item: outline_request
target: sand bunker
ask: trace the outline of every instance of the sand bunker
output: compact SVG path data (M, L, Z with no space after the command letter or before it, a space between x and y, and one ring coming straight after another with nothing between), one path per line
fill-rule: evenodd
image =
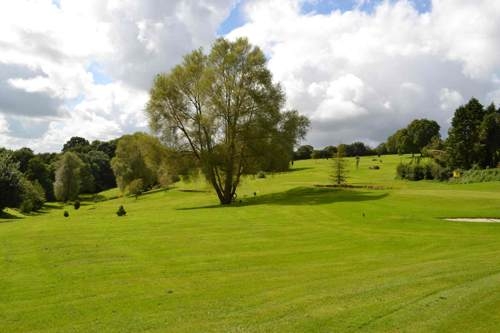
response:
M500 218L447 218L444 220L455 222L470 222L489 223L500 223Z

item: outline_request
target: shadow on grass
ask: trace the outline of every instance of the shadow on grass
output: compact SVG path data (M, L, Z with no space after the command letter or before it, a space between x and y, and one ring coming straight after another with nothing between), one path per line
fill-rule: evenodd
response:
M21 220L27 217L32 217L44 215L48 213L52 210L61 210L64 208L61 204L53 202L46 202L40 210L34 211L27 213L22 213L22 216L15 215L5 211L1 211L0 214L0 223L14 222L17 220Z
M0 223L15 222L12 220L16 220L23 219L23 217L17 216L4 211L0 211Z
M309 167L301 167L293 168L293 167L288 170L283 172L284 173L290 173L295 172L309 170L313 168Z
M357 202L379 200L388 196L388 193L376 194L370 192L354 190L348 190L336 188L323 188L301 187L297 187L290 190L278 193L273 193L251 198L247 198L229 205L210 205L197 207L179 208L177 210L191 210L211 208L227 208L242 207L267 204L270 205L319 205L340 202Z

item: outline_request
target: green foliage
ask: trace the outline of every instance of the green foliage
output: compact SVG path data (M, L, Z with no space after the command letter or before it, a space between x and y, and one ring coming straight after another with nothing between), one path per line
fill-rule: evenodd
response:
M63 216L67 218L68 216L69 218L69 212L65 210L63 214Z
M472 183L488 182L495 181L500 181L500 168L495 168L493 169L473 169L462 172L462 174L460 178L453 180L456 182L465 184Z
M25 147L20 149L12 152L12 157L14 161L18 162L19 167L18 167L20 172L24 174L27 171L30 160L34 158L35 156L33 150L29 148Z
M98 150L90 150L88 153L80 154L82 161L84 161L87 166L88 174L88 178L87 183L89 184L86 191L82 189L82 192L87 193L94 193L103 191L112 188L116 186L115 176L111 167L110 158L105 152ZM102 142L100 146L101 147L106 143ZM114 149L113 154L114 156Z
M313 147L310 145L304 145L302 146L301 146L295 151L294 156L294 160L299 160L310 159L312 156L313 151L314 153L314 147Z
M85 165L75 153L71 152L66 152L60 157L55 175L54 192L57 200L65 202L69 200L75 200L80 192L81 182L81 170Z
M7 152L0 152L0 211L7 207L17 207L22 203L23 185L23 178L18 169L18 164L13 159L12 155Z
M120 205L116 213L118 217L125 216L127 214L125 210L123 205Z
M43 206L46 200L45 192L42 187L37 181L31 182L23 178L22 184L23 188L22 193L22 201L20 205L20 210L24 213L28 213L34 211L39 211Z
M344 149L345 145L339 145L338 148L336 156L336 157L333 161L333 172L331 176L331 177L335 184L340 185L346 183L347 177L347 169L346 162L344 158Z
M381 146L379 150L379 154L384 152L401 154L412 153L410 154L421 153L425 146L429 145L432 141L440 138L440 132L439 134L440 127L435 121L426 119L415 119L405 128L400 129L388 138L384 146Z
M450 169L440 165L433 160L429 159L425 159L419 157L415 158L412 158L410 162L406 163L402 162L397 165L396 171L398 178L403 179L414 181L424 180L439 180L443 181L449 179L451 175Z
M344 156L348 157L361 156L374 155L377 153L376 152L362 142L355 142L353 143L344 145L343 150L344 148Z
M53 201L55 198L54 194L52 174L49 163L46 162L41 155L39 155L29 160L27 169L25 175L27 179L33 182L38 182L42 187L46 197L47 201Z
M479 135L483 157L481 164L484 167L497 167L500 161L500 113L495 111L495 107L492 103L486 111L486 114L481 123L479 130Z
M128 193L132 195L135 195L136 197L142 194L145 190L145 188L143 180L139 178L140 179L136 179L129 183L128 188Z
M162 139L178 151L190 151L197 160L203 173L216 192L220 202L225 205L231 203L243 174L252 174L260 170L288 168L288 164L292 157L292 151L297 141L305 136L309 121L295 111L280 112L286 99L280 86L273 83L271 73L266 67L265 55L260 49L249 44L247 39L240 38L233 42L221 38L216 40L208 54L204 54L200 49L185 56L183 62L167 74L160 74L155 79L147 106L147 112L152 130L162 135Z
M89 163L85 163L84 159L80 158L83 163L83 164L80 169L80 184L79 193L86 193L90 194L96 192L96 188L95 179L92 171L91 166ZM79 154L80 157L83 154Z
M477 99L473 98L465 105L459 107L456 111L452 120L452 125L448 133L447 146L447 150L449 158L449 163L451 168L470 169L476 163L481 161L483 151L480 142L480 126L485 115L483 107Z
M79 200L75 200L74 204L73 205L75 210L78 210L80 208L81 204Z
M106 141L102 141L96 140L91 143L91 151L97 151L105 153L110 161L115 155L118 139L114 140Z
M63 153L71 151L72 152L84 153L89 151L91 147L89 141L84 138L80 137L72 137L71 139L64 144L62 151Z
M137 179L141 179L144 189L150 188L156 184L168 185L171 175L169 165L169 151L160 142L157 138L143 133L134 133L136 134L123 136L118 142L115 156L111 162L111 166L115 175L117 184L121 191L125 192L130 183Z
M421 153L424 147L430 144L432 141L440 138L440 127L437 122L433 120L423 119L415 119L408 125L407 130L408 135L410 144L408 148L412 154Z

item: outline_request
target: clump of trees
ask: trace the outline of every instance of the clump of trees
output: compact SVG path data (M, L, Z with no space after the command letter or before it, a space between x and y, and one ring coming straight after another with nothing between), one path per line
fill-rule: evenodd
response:
M74 137L64 144L62 153L47 153L35 154L31 149L26 147L13 151L5 149L0 149L0 157L3 173L4 189L1 194L7 197L0 200L5 203L0 205L2 209L6 207L18 208L23 212L35 211L41 209L45 201L59 200L63 201L72 200L82 193L93 194L116 186L115 177L110 165L110 160L114 157L116 146L116 139L106 142L97 140L90 143L86 139L79 137Z
M40 184L36 181L31 181L26 178L19 169L20 169L20 164L15 159L12 153L3 150L0 154L0 212L7 207L19 207L23 212L27 213L41 209L46 199L44 191Z
M156 138L144 133L134 133L136 134L123 136L118 142L115 156L111 162L112 169L116 177L117 184L121 191L131 194L142 193L144 190L149 189L156 185L161 185L165 186L171 183L171 177L169 177L169 167L168 163L170 158L168 149Z
M189 152L215 191L221 204L231 204L235 195L243 174L254 174L261 170L268 171L286 170L293 157L293 148L301 138L305 136L310 121L296 111L283 111L285 96L280 86L272 82L272 75L266 67L266 59L264 53L257 47L250 45L247 39L240 38L233 42L221 38L216 41L207 55L200 48L185 56L183 62L168 73L157 75L150 93L150 99L146 108L151 127L175 152Z
M500 155L500 109L497 110L493 103L485 109L477 99L472 98L468 103L458 108L454 115L446 144L446 150L450 167L454 168L467 170L475 166L482 168L497 167Z
M418 152L429 158L426 162L422 162L418 158L409 163L403 163L398 166L397 171L399 177L412 180L429 179L445 180L450 178L453 170L478 170L488 168L497 168L500 161L500 109L496 109L495 104L490 104L486 109L477 99L472 98L469 102L456 110L448 134L448 138L444 141L438 136L439 127L434 121L424 120L414 120L407 128L399 130L393 135L389 137L384 146L388 152L409 153L414 154ZM488 178L485 174L491 175L495 173L481 173L475 172L471 175L481 175L476 177L478 179ZM472 176L469 179L476 179Z
M440 142L440 127L436 121L425 119L414 119L407 127L397 130L393 135L389 136L385 144L378 147L381 150L385 150L386 153L399 154L422 154L424 148L433 142Z
M368 145L362 142L357 141L350 144L342 144L337 147L329 145L324 148L320 150L317 150L313 147L309 145L304 145L297 148L298 149L294 151L293 160L319 159L327 159L336 157L338 149L342 149L344 158L345 157L368 156L373 155L377 155L377 151L373 149Z

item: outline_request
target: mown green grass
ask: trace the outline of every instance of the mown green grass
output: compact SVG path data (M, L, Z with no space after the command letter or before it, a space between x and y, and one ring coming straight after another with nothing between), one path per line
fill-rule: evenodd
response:
M207 186L200 180L142 196L138 199L121 197L101 202L84 202L80 210L54 205L38 215L15 219L15 211L0 220L0 332L376 332L497 332L500 328L500 224L445 222L441 217L500 217L500 182L473 184L449 184L433 182L407 182L394 179L395 167L402 157L382 156L382 162L363 157L357 170L350 159L349 183L362 186L374 185L380 188L338 189L313 187L329 183L331 161L317 160L296 162L291 172L269 175L264 179L246 178L237 196L243 201L231 207L220 207ZM127 208L128 216L120 218L114 214L121 203ZM112 191L102 196L113 198L119 193ZM381 170L368 170L374 164L381 165ZM69 210L69 218L63 218L63 210Z

